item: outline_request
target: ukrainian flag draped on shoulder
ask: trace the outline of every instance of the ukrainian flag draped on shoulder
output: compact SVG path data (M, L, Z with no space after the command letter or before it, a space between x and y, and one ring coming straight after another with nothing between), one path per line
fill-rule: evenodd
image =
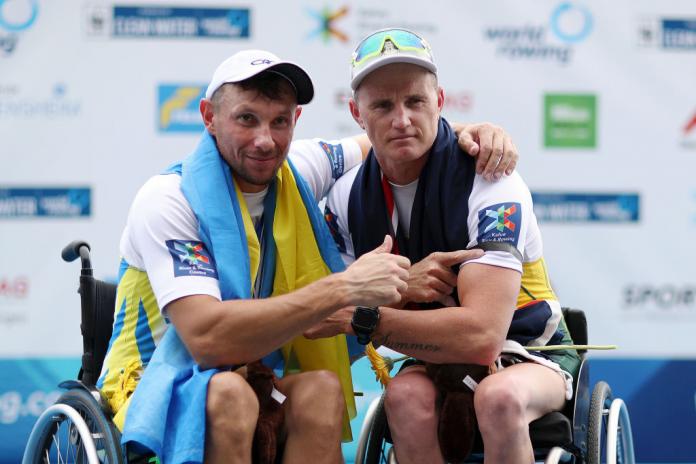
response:
M167 172L181 175L181 190L198 218L200 239L215 258L223 300L252 298L252 287L259 269L263 268L260 297L285 294L334 272L343 270L344 266L310 189L288 161L284 162L270 186L264 206L264 226L267 251L261 257L261 248L244 200L232 177L229 167L220 156L213 138L205 131L194 153L180 163L169 168ZM205 438L205 405L208 381L219 370L213 369L201 371L186 349L174 328L170 326L157 348L133 395L124 426L122 443L132 442L152 450L166 463L202 462ZM340 378L346 403L347 414L344 418L344 440L352 440L349 420L356 415L346 337L340 336L312 341L300 336L281 348L286 368L294 362L301 371L324 369L333 370Z

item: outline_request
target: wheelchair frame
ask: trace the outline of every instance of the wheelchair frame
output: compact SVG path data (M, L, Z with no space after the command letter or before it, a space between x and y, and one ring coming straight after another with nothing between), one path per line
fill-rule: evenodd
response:
M589 368L584 351L579 350L582 360L580 368L574 387L574 398L566 404L563 413L572 424L572 428L564 433L569 434L570 442L557 444L552 446L536 447L534 442L543 439L544 427L553 427L552 421L559 412L552 412L530 424L530 431L535 453L535 458L549 464L561 463L616 464L634 464L635 460L630 420L627 408L623 400L613 397L609 384L599 380L589 395ZM355 464L374 464L380 462L397 463L393 447L388 447L386 438L388 427L384 403L384 393L369 405L361 430L356 449ZM584 313L579 309L562 308L572 339L579 344L587 344L587 326ZM475 451L466 462L483 462L483 454Z
M120 433L113 423L110 407L95 385L102 366L113 322L116 286L94 279L91 265L89 245L83 241L73 241L62 250L62 258L68 262L81 258L80 285L78 291L81 297L81 331L83 339L83 352L78 379L65 381L58 386L66 390L57 401L40 415L32 430L24 452L22 464L41 464L54 462L51 457L55 456L55 462L74 462L92 464L121 464L124 460L124 453L120 444Z

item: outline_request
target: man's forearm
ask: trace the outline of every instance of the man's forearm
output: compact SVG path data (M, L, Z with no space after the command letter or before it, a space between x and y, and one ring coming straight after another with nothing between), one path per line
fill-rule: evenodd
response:
M192 305L180 306L187 302L175 302L167 308L171 318L197 362L206 367L212 367L246 363L260 358L279 348L309 327L325 318L350 302L340 274L335 274L310 284L298 290L285 295L262 299L217 301L211 297L202 304L202 296L186 297Z
M433 310L403 310L381 307L380 323L372 338L376 344L384 345L392 349L428 362L441 363L464 363L487 364L499 353L504 338L495 327L491 327L470 308L460 307L452 307Z

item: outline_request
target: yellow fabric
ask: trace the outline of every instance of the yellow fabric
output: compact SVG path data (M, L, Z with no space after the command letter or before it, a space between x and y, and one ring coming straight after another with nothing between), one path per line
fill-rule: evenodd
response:
M108 401L113 411L119 411L114 417L114 422L119 430L123 430L124 423L130 399L140 379L142 372L142 364L137 360L132 360L119 376L119 384L117 389Z
M140 314L139 307L141 303L146 315L150 334L155 345L164 333L166 327L146 273L130 266L125 272L119 282L116 298L115 319L118 320L120 314L124 314L122 327L118 336L112 343L104 363L103 372L105 373L101 389L115 415L114 422L121 431L131 395L135 388L142 372L142 357L136 337L136 329Z
M523 270L521 282L522 289L518 295L517 308L535 300L558 300L552 289L548 276L544 259L543 257L535 261L523 263Z
M277 176L277 196L273 227L273 234L277 252L273 291L273 296L289 293L332 273L324 261L314 238L314 232L291 170L286 160L279 170ZM310 340L300 335L281 348L287 367L291 358L297 358L301 372L324 369L333 371L338 377L342 386L347 411L343 423L343 441L353 440L349 422L356 414L356 410L346 338L343 334L336 337ZM249 249L252 287L257 273L260 260L260 249L257 236L244 199L239 189L235 184L237 194L244 223Z

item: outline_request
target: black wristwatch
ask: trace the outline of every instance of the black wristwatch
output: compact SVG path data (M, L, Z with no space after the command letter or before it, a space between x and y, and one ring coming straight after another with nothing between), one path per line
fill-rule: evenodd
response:
M367 345L371 340L371 336L376 329L379 322L380 314L378 307L371 307L357 306L354 312L351 322L351 326L357 337L358 344Z

